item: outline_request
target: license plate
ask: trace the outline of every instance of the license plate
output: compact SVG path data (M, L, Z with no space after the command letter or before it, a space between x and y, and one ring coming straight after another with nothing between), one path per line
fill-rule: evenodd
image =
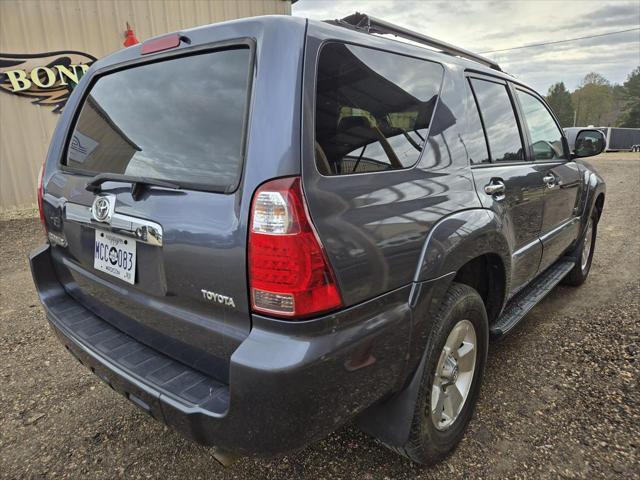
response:
M94 260L94 268L114 276L133 285L135 281L136 251L136 241L131 238L107 232L96 230L95 235Z

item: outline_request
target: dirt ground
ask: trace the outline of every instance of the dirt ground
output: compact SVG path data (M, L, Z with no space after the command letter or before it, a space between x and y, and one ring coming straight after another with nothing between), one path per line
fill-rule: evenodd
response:
M608 192L590 279L580 288L559 287L529 314L525 322L503 341L492 344L481 397L474 418L458 450L445 462L433 468L420 468L393 453L350 425L323 440L289 456L269 459L245 458L225 470L211 457L212 450L195 445L147 416L92 376L60 346L49 329L33 288L26 257L42 240L38 218L18 218L0 221L0 478L211 478L220 479L293 478L319 479L494 478L637 478L640 474L640 385L640 154L606 154L591 161L608 182Z

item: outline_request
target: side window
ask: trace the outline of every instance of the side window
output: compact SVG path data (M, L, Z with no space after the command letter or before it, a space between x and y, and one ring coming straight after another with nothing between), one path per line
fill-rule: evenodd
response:
M473 164L486 163L490 162L485 135L478 109L473 93L469 84L467 83L466 88L467 94L468 110L467 127L465 135L465 146L469 160Z
M535 160L546 160L565 159L562 140L562 134L554 120L549 112L542 102L534 96L518 89L517 92L518 99L522 108L531 139L533 153Z
M477 79L471 79L472 86L479 106L488 139L490 154L493 161L513 161L524 160L524 152L515 114L506 85Z
M408 168L417 162L426 143L428 129L438 97L443 75L443 68L439 64L363 47L329 42L320 52L316 90L315 159L318 170L325 175L341 175Z

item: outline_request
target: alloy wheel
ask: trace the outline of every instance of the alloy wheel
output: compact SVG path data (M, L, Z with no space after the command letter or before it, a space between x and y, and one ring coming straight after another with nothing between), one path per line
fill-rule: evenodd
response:
M592 246L593 234L593 221L590 217L587 227L583 244L583 248L581 258L581 268L584 273L588 264Z
M448 336L440 356L436 369L431 394L430 417L435 427L439 430L446 430L455 422L463 408L469 395L473 381L476 364L477 348L477 338L475 328L469 320L460 320L453 328Z

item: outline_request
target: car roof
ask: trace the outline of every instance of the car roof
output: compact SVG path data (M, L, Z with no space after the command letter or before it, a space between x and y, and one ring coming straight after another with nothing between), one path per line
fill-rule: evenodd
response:
M172 33L178 33L197 37L200 42L209 37L214 38L218 36L221 29L241 35L245 28L249 31L256 31L257 28L278 31L280 35L289 36L292 48L296 48L296 43L303 41L298 32L307 25L307 36L312 35L324 40L332 40L343 41L438 62L447 67L456 66L465 70L483 74L514 82L532 90L527 84L507 73L493 69L475 61L448 54L419 44L386 36L368 33L360 29L345 27L322 21L283 15L267 15L239 19L199 26ZM100 59L96 63L96 67L101 67L139 58L140 44L134 46L120 50ZM148 41L165 35L160 35L147 40ZM303 44L298 46L303 49Z
M491 76L516 83L526 88L533 90L529 85L508 73L491 68L479 62L453 55L416 43L391 37L368 33L363 30L338 25L321 21L309 19L308 34L320 35L328 39L339 40L385 50L397 53L419 57L448 65L456 65L466 70Z

